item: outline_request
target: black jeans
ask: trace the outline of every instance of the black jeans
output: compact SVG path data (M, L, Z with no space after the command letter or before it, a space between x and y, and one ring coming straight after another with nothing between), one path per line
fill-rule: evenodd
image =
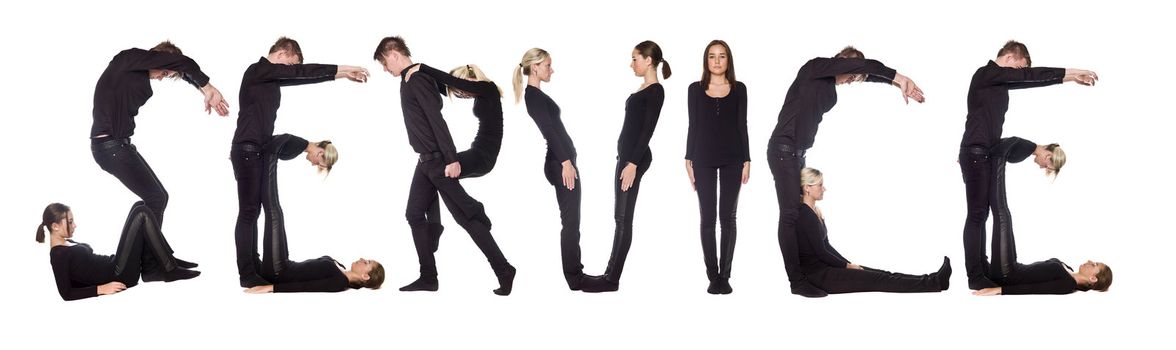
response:
M632 242L633 221L636 203L640 188L641 180L651 164L652 158L650 151L646 153L642 158L641 164L637 164L636 174L631 187L626 191L622 191L620 177L623 170L629 163L618 159L614 176L614 187L615 199L614 208L615 230L613 243L608 264L605 270L604 278L613 283L619 283L627 255Z
M121 234L116 253L113 257L115 265L115 279L128 287L136 285L142 272L149 271L146 265L155 265L163 272L168 272L176 269L176 263L173 256L167 249L167 243L159 228L155 215L142 200L134 204L129 212Z
M937 292L941 291L937 273L922 275L910 275L863 267L863 270L833 267L821 267L805 271L807 280L817 287L831 294L862 292Z
M140 197L145 204L155 216L155 223L162 228L164 213L169 197L167 192L152 169L140 154L128 138L114 139L110 138L94 139L91 146L93 156L97 164L105 171L114 176L136 195ZM174 251L165 242L165 247L170 254Z
M769 167L772 173L775 185L779 208L778 239L788 278L791 283L797 283L805 280L805 274L801 268L799 258L796 224L801 197L800 171L805 167L804 152L795 150L789 145L775 144L769 144L767 155Z
M458 179L474 178L483 176L489 173L493 168L496 162L497 156L497 148L491 149L483 149L475 147L469 150L457 153L458 161L461 166L461 172ZM440 202L435 195L426 213L426 220L431 225L435 225L433 234L437 235L441 234L440 228L441 223L440 214Z
M966 191L967 213L963 234L966 273L969 279L979 278L987 275L988 267L985 246L986 237L985 224L988 218L990 207L990 199L993 180L992 164L985 148L966 147L961 149L959 156L959 162Z
M1013 234L1011 215L1007 201L1005 171L1007 163L1006 159L1002 157L993 157L990 163L993 176L989 199L991 203L990 207L993 215L993 235L991 244L992 260L988 268L988 275L992 281L1003 281L1010 275L1017 264L1015 242ZM984 241L980 240L982 250Z
M234 233L238 271L240 277L247 277L259 274L260 264L257 245L258 237L257 223L261 210L265 168L265 162L262 156L262 147L250 143L233 144L230 154L230 158L237 183L237 191L239 208Z
M443 176L445 165L439 154L429 155L431 159L419 161L415 168L410 188L406 210L406 218L410 226L420 265L421 277L435 277L437 273L433 251L431 234L429 233L426 213L439 194L457 223L467 231L475 243L487 258L492 268L496 274L504 273L510 265L490 233L491 222L484 212L484 206L468 194L456 179Z
M731 164L719 166L704 166L694 163L693 170L696 191L699 199L700 211L700 231L707 276L712 282L718 278L730 278L733 253L736 240L736 215L739 192L742 184L742 163ZM721 224L721 262L716 247L716 219ZM718 217L716 218L716 206L718 211Z
M572 191L564 186L562 178L562 162L556 159L553 153L549 151L544 162L544 174L549 183L554 187L556 197L559 208L562 227L560 234L561 247L562 267L565 278L570 288L577 289L580 284L580 279L583 274L583 269L580 246L581 189L580 170L577 165L577 175ZM574 157L570 162L576 167L576 161Z

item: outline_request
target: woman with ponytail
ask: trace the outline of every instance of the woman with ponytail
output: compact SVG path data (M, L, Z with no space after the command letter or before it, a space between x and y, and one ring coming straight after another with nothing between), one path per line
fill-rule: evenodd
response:
M45 208L42 221L37 230L36 241L43 244L48 230L50 249L50 260L60 296L67 301L117 293L127 288L137 285L141 275L144 282L161 281L167 282L193 278L199 275L199 271L185 269L177 266L176 260L168 249L166 240L160 231L156 216L143 201L139 201L130 209L115 255L96 255L88 244L74 242L72 238L76 227L73 214L68 206L58 203L52 203Z
M561 237L561 250L563 271L570 290L580 290L584 276L579 241L581 189L576 162L576 151L572 141L560 118L560 109L553 99L540 89L541 82L549 82L553 72L551 56L544 49L532 48L525 53L515 70L513 81L516 104L525 95L525 102L528 113L535 122L547 144L547 151L543 168L546 179L554 187L562 224ZM527 85L524 92L523 75L527 75Z
M619 282L627 254L631 244L634 209L641 180L651 163L652 158L649 143L657 123L664 100L664 90L657 77L657 68L661 65L663 78L669 78L672 71L663 56L662 49L653 41L642 41L632 50L630 66L636 76L642 77L643 81L638 90L629 96L625 105L625 116L619 140L616 171L614 216L616 227L609 261L604 275L587 279L582 291L589 292L607 292L616 291L619 287Z

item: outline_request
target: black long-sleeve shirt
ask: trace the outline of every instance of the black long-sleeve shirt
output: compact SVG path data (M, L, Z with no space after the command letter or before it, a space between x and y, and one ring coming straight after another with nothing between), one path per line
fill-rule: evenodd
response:
M274 162L278 159L283 160L288 160L292 159L305 151L310 142L300 137L288 134L282 134L273 137L270 142L264 145L264 153L275 157Z
M994 159L1002 159L1007 162L1012 163L1018 163L1029 157L1036 150L1037 144L1015 136L1001 139L995 146L990 149L990 156Z
M689 122L686 151L686 158L699 165L714 166L739 163L750 160L747 126L747 98L745 85L741 82L735 82L727 96L719 98L710 97L698 81L688 87L688 112Z
M528 113L536 124L547 143L548 153L552 154L559 163L576 157L576 149L560 117L561 111L558 105L546 94L541 90L533 86L528 85L525 89L525 103Z
M199 89L209 83L209 77L203 73L197 63L189 57L183 55L132 48L125 50L114 56L96 84L93 103L93 121L90 138L105 135L115 138L125 138L133 135L135 126L134 117L138 114L138 110L153 94L148 71L152 69L169 70L181 73L183 79Z
M243 75L239 94L240 108L237 126L232 143L252 143L259 146L263 146L270 141L281 102L281 87L316 83L334 80L338 70L337 65L317 64L276 64L269 62L267 58L261 57L259 61L249 66Z
M1077 284L1064 263L1054 258L1044 261L1037 262L1030 264L1015 264L1008 277L998 282L1002 287L1002 294L1009 295L1038 294L1068 294L1077 290Z
M1003 125L1009 102L1008 90L1038 87L1062 83L1066 69L1041 67L1016 69L998 66L993 60L986 65L977 69L971 80L967 97L968 112L961 147L994 147L1002 135Z
M625 116L621 132L618 141L618 154L619 160L626 161L633 164L641 164L645 156L650 153L649 144L657 124L664 101L664 89L660 83L650 85L643 89L630 95L625 104Z
M406 81L407 73L413 66L409 66L401 72L402 80L400 90L402 112L410 145L416 153L421 154L440 152L446 165L458 161L457 152L447 125L441 113L443 102L438 94L436 81L427 74L413 74L411 78Z
M73 245L58 245L50 249L50 260L57 288L61 297L67 301L75 300L98 296L97 286L116 280L113 256L95 254L89 244L79 243Z
M805 150L813 146L818 128L824 113L828 112L837 103L836 76L844 74L867 74L866 81L891 83L897 72L876 60L851 58L814 58L801 67L788 91L778 119L778 123L772 134L770 141L775 144L786 144Z
M297 262L289 262L280 274L274 278L273 292L278 293L301 292L340 292L349 289L349 282L339 263L329 256L323 256L318 258Z
M446 86L461 90L474 95L473 114L483 123L489 123L494 124L479 128L479 132L475 137L473 144L493 144L500 145L502 137L503 110L500 90L494 82L468 80L455 77L447 73L424 64L420 64L420 69L417 73L425 73L437 81L439 89L444 95Z
M802 203L799 207L799 215L797 221L797 243L799 259L802 267L806 272L826 267L845 268L849 262L829 243L825 224L808 205Z

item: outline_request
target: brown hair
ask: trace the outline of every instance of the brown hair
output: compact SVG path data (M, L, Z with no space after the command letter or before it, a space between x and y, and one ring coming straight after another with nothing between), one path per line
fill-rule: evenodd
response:
M834 58L851 58L864 59L865 57L863 53L859 50L851 46L847 46L834 56Z
M1026 45L1022 43L1018 42L1014 40L1008 40L1000 50L997 55L998 58L1007 54L1011 53L1017 56L1022 57L1026 60L1026 66L1032 66L1031 61L1031 57Z
M299 44L296 40L283 36L278 39L271 47L269 51L270 54L283 50L298 57L298 62L299 64L303 63L303 55Z
M36 241L39 243L43 243L45 239L45 231L50 225L66 218L70 208L64 204L58 203L50 203L45 209L43 213L43 222L38 226L36 234Z
M182 51L176 46L168 40L166 40L149 49L149 51L162 52L182 55Z
M1109 265L1103 264L1102 269L1095 276L1098 280L1088 285L1078 284L1077 289L1081 291L1098 290L1096 291L1104 292L1108 290L1113 280L1113 275Z
M409 49L406 45L405 40L399 36L384 37L378 45L373 56L373 59L378 61L383 62L384 56L390 51L395 51L407 57L412 57Z
M733 86L736 82L733 55L728 45L725 41L716 39L711 41L704 50L703 55L703 71L700 83L704 91L708 90L711 77L708 67L708 56L711 48L717 45L722 46L727 56L727 72L724 74L729 84Z
M662 73L664 79L668 79L672 73L668 62L664 59L662 50L659 45L652 41L646 40L636 45L634 49L643 57L651 58L652 62L652 68L656 69L659 64L662 65Z
M385 277L385 272L381 263L376 262L376 266L373 267L371 271L368 272L368 280L350 284L350 288L355 289L366 288L375 289L379 289L384 281Z

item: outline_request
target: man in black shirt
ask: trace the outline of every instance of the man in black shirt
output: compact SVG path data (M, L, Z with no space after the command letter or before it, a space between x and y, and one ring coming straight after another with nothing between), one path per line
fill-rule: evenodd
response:
M93 123L90 135L92 154L95 160L103 170L113 175L129 189L143 200L154 215L158 225L162 228L164 212L168 201L168 194L152 169L130 141L135 129L134 116L153 94L150 80L181 79L198 88L204 96L205 112L215 110L221 116L228 115L228 105L219 91L209 82L209 78L192 59L182 54L181 50L166 40L149 50L134 48L122 51L112 59L96 84L93 103ZM197 264L176 259L178 265L185 268L194 268ZM149 261L147 268L153 268L153 262ZM167 253L173 253L169 245Z
M386 37L379 43L373 58L380 62L386 72L401 78L400 93L402 110L410 145L419 156L410 189L406 211L420 265L420 279L399 289L403 291L436 291L438 287L437 273L431 236L425 214L434 198L439 194L457 223L466 230L479 248L486 256L500 283L500 288L493 290L496 295L510 295L516 269L510 265L491 235L491 223L481 203L469 196L458 181L461 171L456 149L446 124L441 114L442 101L437 91L437 81L425 74L414 74L421 68L412 62L410 52L401 37Z
M971 80L967 98L968 112L959 155L959 163L966 189L967 215L964 231L965 265L969 281L969 288L975 290L997 286L987 276L987 261L984 244L986 240L985 226L990 208L990 192L993 179L989 150L997 145L1002 133L1005 114L1009 105L1009 90L1046 86L1071 81L1091 87L1098 80L1097 74L1088 70L1037 67L1030 69L1031 59L1025 44L1010 40L998 53L997 59L976 70Z
M232 142L230 156L237 185L239 211L235 228L235 241L240 285L245 288L270 284L259 275L259 264L257 244L257 220L263 205L264 172L263 147L271 141L280 104L282 87L318 83L343 78L362 83L366 81L368 73L363 67L322 64L303 64L303 56L297 41L282 36L271 47L267 56L260 59L248 67L243 75L240 91L241 108ZM267 211L267 220L271 218Z

